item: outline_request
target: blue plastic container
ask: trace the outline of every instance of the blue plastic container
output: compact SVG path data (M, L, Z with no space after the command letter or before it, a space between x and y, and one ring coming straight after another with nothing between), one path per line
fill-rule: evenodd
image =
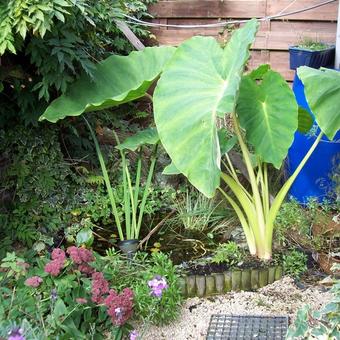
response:
M290 69L295 70L300 66L308 66L314 68L327 67L330 65L334 65L335 55L335 45L330 45L327 49L319 51L309 50L302 48L297 47L299 46L293 46L289 47L290 61Z
M339 176L340 166L340 130L336 135L333 141L330 141L324 136L294 182L288 194L294 197L297 201L303 204L307 203L310 198L314 198L321 202L325 199L332 199L334 196L334 189L335 185L334 178L335 175ZM304 135L296 131L293 144L288 152L288 158L286 164L286 169L289 176L293 173L316 139L315 134L310 134ZM293 90L298 104L302 107L306 109L311 113L304 94L304 87L300 79L295 75L293 86ZM319 130L316 123L311 130L318 130L316 136Z

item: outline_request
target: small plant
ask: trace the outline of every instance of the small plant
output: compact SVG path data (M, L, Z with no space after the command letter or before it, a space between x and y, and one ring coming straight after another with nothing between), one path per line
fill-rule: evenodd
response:
M209 199L202 194L194 190L187 190L186 194L184 199L178 199L175 201L174 208L177 216L174 218L178 224L179 223L184 226L185 229L193 231L205 231L210 224L214 224L219 221L224 217L215 213L219 203L215 203L213 199Z
M314 51L321 51L327 49L329 46L329 44L324 43L320 42L315 39L304 37L299 43L297 46L300 48L301 48Z
M307 255L301 252L296 250L292 250L291 252L286 255L283 255L283 265L285 274L290 275L295 278L299 278L301 275L307 271Z
M218 264L222 263L226 263L228 266L232 267L237 265L242 262L244 258L244 254L243 253L235 242L231 241L230 242L222 244L220 244L216 250L214 255L211 261Z
M121 160L123 189L122 208L124 215L123 217L118 210L117 201L109 177L102 152L94 131L85 117L84 119L89 129L94 143L109 198L116 227L121 241L125 240L138 239L142 224L146 202L150 192L151 183L155 168L157 151L159 139L156 130L151 128L141 131L134 135L128 138L121 144L115 131L114 134L117 144L116 148L120 151ZM142 154L141 149L144 144L148 144L153 146L152 154L146 181L144 187L141 186L142 164ZM133 151L137 151L138 155L136 176L133 183L132 180L125 151L126 149ZM125 233L123 232L122 219L125 225Z
M332 300L319 311L312 312L308 304L298 311L296 319L293 325L289 328L286 339L289 340L318 339L322 339L335 340L340 338L340 281L336 279L331 290L333 294ZM340 265L336 265L331 268L335 271L340 269Z

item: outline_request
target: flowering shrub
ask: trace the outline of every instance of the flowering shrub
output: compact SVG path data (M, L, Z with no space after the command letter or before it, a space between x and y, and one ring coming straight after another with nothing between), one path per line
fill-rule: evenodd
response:
M91 300L96 303L101 305L104 301L104 295L108 293L109 291L109 285L108 281L104 279L103 273L99 272L96 272L92 274L92 290L91 288L92 295Z
M52 275L53 276L58 276L60 273L65 264L66 257L65 252L61 249L57 248L53 250L51 255L52 261L46 264L44 269L46 273L48 273Z
M103 338L110 330L113 339L118 340L125 336L129 336L132 340L138 338L137 332L131 332L129 322L131 318L146 320L155 323L162 323L172 320L176 315L180 300L179 290L176 285L176 276L170 260L163 254L156 254L149 258L142 254L136 257L132 263L126 263L116 253L103 257L85 248L70 247L65 251L59 248L53 250L49 260L44 257L37 258L35 262L21 270L15 275L10 276L8 271L0 272L0 338L11 336L13 340L56 338L78 339ZM23 321L27 322L25 327L20 326ZM17 259L14 255L13 262ZM83 271L84 266L88 269Z
M163 290L168 288L165 278L161 277L162 276L156 275L152 280L148 281L148 285L150 289L151 287L151 295L160 298L162 297Z
M25 281L25 285L28 286L35 288L39 287L40 285L43 281L44 280L40 277L38 276L34 276L29 278Z
M113 324L120 326L126 323L131 317L133 313L133 294L132 289L126 288L121 292L123 293L117 294L116 290L110 289L109 294L105 299L104 303L108 308L108 313L111 317Z

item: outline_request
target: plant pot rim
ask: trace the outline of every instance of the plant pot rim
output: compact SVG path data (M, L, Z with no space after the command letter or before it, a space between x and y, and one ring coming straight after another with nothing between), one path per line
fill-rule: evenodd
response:
M332 44L325 43L325 46L328 46L323 49L318 50L305 48L306 47L299 47L299 45L293 45L289 46L289 50L296 50L310 52L322 52L335 49L335 45L333 44Z
M131 243L139 243L139 240L137 239L126 239L125 240L121 240L118 242L118 246L120 244L126 243L124 244Z

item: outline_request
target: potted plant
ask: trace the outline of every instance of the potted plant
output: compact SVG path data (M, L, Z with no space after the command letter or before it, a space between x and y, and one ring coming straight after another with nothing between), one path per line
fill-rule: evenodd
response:
M94 142L96 151L103 175L113 214L120 240L118 246L130 259L137 250L139 245L139 237L145 208L146 200L147 200L156 162L157 149L159 140L158 135L155 129L151 128L141 131L134 135L129 137L121 144L117 135L113 130L117 144L116 148L120 151L121 158L123 189L123 222L121 221L122 217L118 211L115 195L110 181L108 173L100 147L94 131L85 117L84 119L89 129ZM144 187L141 187L142 161L142 145L152 145L153 149L147 177ZM136 176L133 182L125 153L126 149L138 153ZM125 233L123 230L123 225L125 225Z
M306 88L311 90L312 96L307 89L307 98L321 130L319 135L295 171L279 191L273 201L269 197L268 165L280 168L291 144L296 130L307 131L311 126L305 126L304 112L300 114L292 91L281 75L264 65L248 74L243 74L250 55L249 49L254 40L259 25L255 18L235 32L224 49L215 39L208 37L193 37L178 47L176 51L163 48L148 48L140 52L134 52L126 57L111 57L112 64L108 68L105 61L98 65L92 79L85 75L69 89L67 93L51 103L41 118L54 122L67 116L76 116L84 112L117 105L143 96L156 78L161 75L156 87L153 98L155 122L160 141L172 160L166 173L182 173L200 191L208 197L213 197L218 189L235 211L243 228L251 254L263 260L271 260L274 222L281 205L291 185L317 146L324 133L331 140L340 126L340 113L333 111L340 99L339 73L329 70L316 70L306 67L300 68L298 73ZM250 189L246 188L239 179L239 175L228 154L237 141L239 143L250 184ZM232 118L234 137L228 139L225 130L217 130L217 120L228 115ZM251 144L254 154L249 150Z
M334 63L335 53L335 45L319 42L311 39L305 38L298 45L289 47L290 61L290 69L295 70L301 66L308 66L313 68L317 68L329 66L333 67Z

